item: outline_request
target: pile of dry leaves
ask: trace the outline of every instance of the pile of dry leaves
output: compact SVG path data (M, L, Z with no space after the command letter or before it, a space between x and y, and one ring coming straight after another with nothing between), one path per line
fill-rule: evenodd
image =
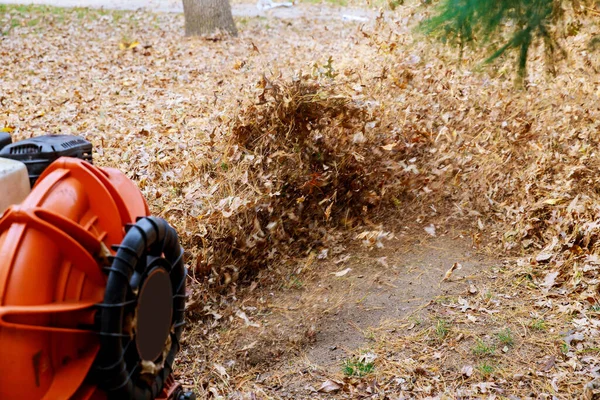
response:
M222 198L217 204L207 204L206 212L199 217L206 226L206 234L202 236L203 246L198 267L199 271L212 271L214 276L223 276L222 285L236 279L242 273L259 270L275 260L323 248L331 229L341 226L348 228L365 223L375 210L384 210L409 192L410 185L406 175L412 173L406 161L420 152L426 142L418 132L407 131L391 134L379 126L376 112L340 93L334 84L305 75L287 82L271 81L264 77L259 81L257 97L246 101L242 111L231 123L220 163L215 171L228 195L219 192Z

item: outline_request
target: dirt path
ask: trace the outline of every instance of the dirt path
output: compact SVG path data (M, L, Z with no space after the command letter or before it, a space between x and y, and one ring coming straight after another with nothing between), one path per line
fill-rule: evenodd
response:
M518 260L503 259L477 250L467 232L439 229L436 237L428 236L421 227L398 231L394 239L381 241L384 247L367 249L356 241L327 250L327 259L316 258L326 249L320 249L301 263L278 284L268 284L270 274L281 277L281 271L264 271L249 287L241 288L216 314L215 321L207 320L188 331L182 357L180 377L203 396L227 399L355 399L488 398L499 395L505 398L551 398L551 393L561 393L564 398L577 398L589 375L587 371L563 387L568 375L556 371L569 363L569 342L582 339L561 315L574 311L560 304L557 310L542 289L533 284L534 278L520 267ZM594 357L583 357L581 363L595 369Z
M306 18L320 20L341 20L363 22L375 18L376 13L372 11L363 9L343 7L334 7L322 5L304 4L298 4L291 7L279 7L265 11L258 9L255 2L243 2L232 5L233 16L242 18L269 17L288 19ZM0 0L0 4L36 4L60 7L82 7L101 8L119 10L136 10L141 9L156 12L183 13L183 8L181 0L130 0L126 1L116 0Z
M411 230L398 234L395 239L381 241L384 247L367 249L358 242L328 250L326 261L309 257L281 286L263 291L250 289L239 294L240 308L247 322L231 326L218 335L219 348L211 350L211 360L204 360L219 375L226 372L229 382L238 381L237 386L244 389L239 392L261 394L258 398L285 398L304 399L324 397L345 398L345 393L317 393L322 383L330 379L343 379L345 365L374 347L377 330L391 321L415 322L427 318L425 311L432 303L451 296L467 295L469 291L490 267L498 264L474 250L471 241L458 232L449 232L432 238L424 232ZM446 272L453 267L457 267L449 278L444 280ZM230 387L227 392L235 397L237 391ZM407 324L398 324L398 329L406 329Z
M320 324L315 343L307 352L308 359L316 364L338 369L341 362L355 351L368 343L370 331L378 327L383 320L406 318L426 306L439 296L458 293L467 287L464 282L475 278L479 271L488 267L491 262L481 255L477 255L466 240L459 237L450 237L445 235L441 237L423 237L419 239L409 236L391 245L394 247L369 252L359 251L347 262L339 266L342 271L346 268L352 269L348 274L340 278L332 276L316 286L322 289L321 299L326 299L329 293L343 293L344 301L332 310L324 314L324 318ZM445 273L456 264L460 265L452 276L452 280L442 283Z

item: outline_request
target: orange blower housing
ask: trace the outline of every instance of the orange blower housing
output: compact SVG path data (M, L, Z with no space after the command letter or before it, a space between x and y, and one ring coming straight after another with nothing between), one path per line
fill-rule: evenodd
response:
M60 158L48 167L24 202L9 208L0 220L0 361L0 399L38 400L131 399L179 398L182 389L173 380L171 372L184 320L185 284L186 273L177 234L164 220L149 216L148 206L139 190L124 174L112 168L99 168L76 158Z

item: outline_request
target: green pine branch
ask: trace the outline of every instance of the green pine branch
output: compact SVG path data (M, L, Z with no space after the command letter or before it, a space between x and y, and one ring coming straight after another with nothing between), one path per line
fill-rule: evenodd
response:
M546 50L547 60L552 68L556 51L561 49L552 26L564 18L564 6L571 5L576 10L579 6L579 0L442 0L437 4L437 12L422 24L422 29L428 34L436 36L444 42L460 46L460 58L466 45L486 46L491 44L499 47L485 59L485 63L490 63L509 51L517 51L517 68L519 76L523 78L526 74L529 51L533 43L538 40L542 40Z

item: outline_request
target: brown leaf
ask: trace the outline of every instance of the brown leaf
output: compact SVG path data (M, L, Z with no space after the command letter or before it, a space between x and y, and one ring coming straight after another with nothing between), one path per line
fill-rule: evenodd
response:
M545 372L547 372L551 370L555 365L555 356L550 356L542 365L540 368L540 371Z
M462 265L460 263L456 262L451 266L451 268L447 270L442 281L442 282L448 280L451 276L455 270L463 268L462 267Z
M328 379L321 385L317 391L319 392L326 393L330 393L339 391L342 387L342 383L334 381Z
M469 377L473 374L473 370L474 370L472 366L471 365L467 365L462 368L461 372L464 376Z

